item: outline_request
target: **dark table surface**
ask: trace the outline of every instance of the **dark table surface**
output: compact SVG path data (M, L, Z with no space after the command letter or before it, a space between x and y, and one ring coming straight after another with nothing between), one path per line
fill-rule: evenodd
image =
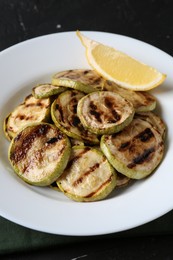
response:
M161 49L171 55L173 55L173 5L171 0L145 0L143 1L131 0L56 0L0 0L0 51L25 40L42 35L67 31L83 30L100 31L109 32L129 36L144 41ZM131 230L115 234L92 237L78 237L58 236L31 230L13 223L0 217L0 259L94 259L114 259L118 260L127 259L163 259L168 260L173 259L173 212L171 211L158 219L149 223Z

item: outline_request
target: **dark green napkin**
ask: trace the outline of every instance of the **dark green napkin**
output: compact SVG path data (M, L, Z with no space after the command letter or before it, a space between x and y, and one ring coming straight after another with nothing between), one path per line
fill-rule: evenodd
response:
M24 251L28 251L45 248L58 247L75 243L102 239L106 238L121 237L143 236L162 235L166 235L173 234L173 210L165 215L151 222L130 230L106 235L98 236L92 236L90 237L86 236L82 237L74 236L66 236L50 234L29 229L21 226L17 224L11 222L1 217L0 218L0 255L5 254Z

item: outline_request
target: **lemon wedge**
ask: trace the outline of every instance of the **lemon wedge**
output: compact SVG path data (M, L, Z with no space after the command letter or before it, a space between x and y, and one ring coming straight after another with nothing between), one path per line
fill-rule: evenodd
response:
M166 76L154 68L143 63L114 48L107 46L93 40L92 40L80 33L80 31L76 31L77 35L86 49L86 56L89 63L99 74L105 78L114 82L120 86L124 88L136 91L146 91L154 88L158 86L165 80Z

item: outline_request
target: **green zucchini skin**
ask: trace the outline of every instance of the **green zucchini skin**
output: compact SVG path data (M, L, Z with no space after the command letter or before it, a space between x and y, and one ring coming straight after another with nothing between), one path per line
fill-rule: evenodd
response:
M81 202L85 202L96 201L101 200L107 197L114 189L116 185L116 172L113 168L109 163L103 153L97 149L92 148L87 146L76 146L72 147L72 151L70 159L68 164L64 172L61 176L57 181L57 184L61 191L68 197L73 200Z
M76 69L72 70L69 70L56 73L52 78L52 83L53 85L62 86L75 89L85 93L90 93L99 89L100 90L103 88L105 80L93 70L83 69Z
M102 135L100 145L102 151L115 169L122 174L132 179L141 179L146 177L152 173L161 162L163 157L164 151L164 145L162 137L158 131L148 122L140 119L141 118L135 118L130 125L120 132L116 134L110 135Z
M89 94L80 99L78 103L77 110L77 114L80 120L84 127L89 130L89 131L98 135L109 134L115 133L120 131L130 123L133 119L135 111L134 110L133 105L118 94L108 91L98 91Z
M35 86L32 90L32 95L36 98L38 99L47 98L58 94L61 93L66 90L64 87L58 86L53 85L49 83L44 83L46 84L39 84Z
M84 128L79 119L77 115L77 105L79 101L83 96L84 98L84 93L81 92L76 90L67 90L59 95L54 101L51 107L51 113L52 119L56 126L68 136L75 139L88 143L93 144L98 144L99 140L97 136L86 129Z
M16 174L24 181L32 185L43 186L47 186L54 182L63 172L68 162L70 156L71 150L71 145L69 140L67 136L62 133L58 128L53 125L46 123L39 123L35 124L29 125L19 132L16 137L12 139L9 149L8 156L10 162Z

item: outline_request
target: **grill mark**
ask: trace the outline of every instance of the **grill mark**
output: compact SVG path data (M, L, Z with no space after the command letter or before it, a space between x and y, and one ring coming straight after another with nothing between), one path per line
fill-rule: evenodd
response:
M63 74L65 75L61 75L60 78L63 78L64 77L69 79L76 80L81 77L80 73L76 73L74 70L70 70L65 73Z
M74 70L68 70L66 71L59 76L58 77L58 78L62 78L65 77L69 78L71 75L72 74L74 73ZM70 74L70 75L69 76L69 74Z
M46 125L38 125L31 131L30 132L28 135L24 136L24 139L22 140L23 135L22 132L14 139L14 143L22 141L21 142L21 143L15 147L14 151L11 153L10 158L14 163L18 163L19 162L25 158L35 139L43 135L46 135L48 131L50 128L50 126Z
M83 73L85 75L89 73L91 71L89 70L84 70Z
M92 192L83 198L88 198L92 197L100 191L98 190L102 190L103 187L107 185L107 184L111 182L112 178L112 176L107 180L99 187L98 188L96 191Z
M72 165L74 163L79 159L83 156L81 155L83 155L89 151L91 149L89 147L85 147L87 148L83 149L81 153L76 156L68 162L66 170L67 169L68 170Z
M93 80L93 84L97 85L101 83L101 78L99 77L100 78L96 78Z
M71 94L71 98L72 98L70 101L70 108L72 108L72 113L76 114L77 109L77 105L78 101L76 97L73 96L77 94L72 92Z
M111 111L113 118L109 117L108 119L108 123L115 123L117 122L121 119L120 115L115 111L117 110L113 110Z
M63 138L62 134L60 133L58 136L51 138L45 143L49 144L53 144L57 142Z
M79 116L73 115L71 121L72 121L71 124L72 126L77 127L80 123L80 119L77 117Z
M62 122L65 123L66 121L64 118L63 111L62 107L57 103L55 106L55 109L59 111Z
M97 106L95 105L93 101L91 101L89 105L90 109L89 111L91 115L92 115L96 118L98 122L102 123L101 117L101 113L97 111L95 110L97 110Z
M32 107L36 106L43 107L43 108L48 106L44 106L46 105L40 102L36 103L32 102L34 103L25 104L26 107L29 108L27 107Z
M101 116L102 115L98 112L94 110L90 110L90 114L94 116L97 120L98 122L102 123Z
M22 121L22 120L29 121L27 120L31 120L35 117L33 115L29 116L24 115L20 114L15 117L18 118Z
M82 137L86 140L88 137L90 140L90 137L92 141L94 136L95 138L98 136L92 133L86 129L85 129L81 123L81 122L75 127L77 127L81 134L81 138Z
M149 93L140 92L138 93L142 94L143 99L145 96L144 104L146 104L147 106L148 103L156 101L154 97L153 96L148 94Z
M69 119L69 124L74 127L78 127L79 123L80 125L80 120L77 115L77 104L79 99L75 96L78 95L78 91L71 91L71 95L70 93L72 99L70 101L70 107L72 115L70 121Z
M99 110L99 112L97 107L92 100L91 102L90 100L90 110L89 110L91 115L92 115L96 118L98 122L102 123L102 119L101 116L103 115L107 121L107 123L117 123L121 118L121 117L114 108L114 102L112 102L110 98L106 97L105 98L104 102L106 106L109 110L109 113L105 114L104 112Z
M118 150L121 151L123 151L129 148L130 142L128 141L129 142L122 143L119 148Z
M105 101L104 99L105 104L108 108L109 109L111 114L112 114L112 117L109 113L108 118L108 123L115 123L121 119L121 117L114 108L115 103L113 102L112 101L110 97L105 97Z
M127 165L127 167L131 169L132 168L136 166L136 164L141 164L145 162L145 161L149 161L150 160L150 156L154 151L155 153L155 149L156 148L152 147L148 149L145 149L143 153L133 159L133 162Z
M150 128L146 128L145 130L138 134L135 138L139 138L141 142L145 142L149 141L153 136L154 138L154 135Z
M75 187L76 187L80 184L82 183L85 178L86 177L96 170L98 167L99 169L100 164L98 163L96 163L96 164L89 168L89 170L83 173L83 175L75 181L72 185Z

